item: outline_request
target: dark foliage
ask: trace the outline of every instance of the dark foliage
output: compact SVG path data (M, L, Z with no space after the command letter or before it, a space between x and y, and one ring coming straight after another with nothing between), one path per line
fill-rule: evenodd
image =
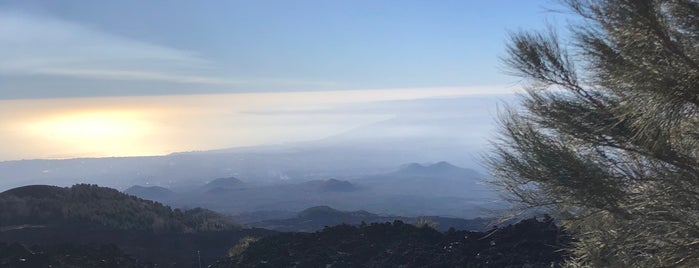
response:
M243 253L217 263L212 267L524 267L551 267L563 262L563 253L558 250L570 242L549 217L541 221L534 219L525 220L517 224L495 229L488 232L450 231L442 233L430 228L423 228L397 221L390 223L377 223L359 226L341 225L327 228L317 233L286 233L263 238L249 246Z

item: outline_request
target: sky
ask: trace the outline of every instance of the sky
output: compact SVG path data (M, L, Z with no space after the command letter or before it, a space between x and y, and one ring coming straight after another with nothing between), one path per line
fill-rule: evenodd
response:
M0 160L94 156L146 155L194 149L183 144L196 144L204 149L319 138L383 118L334 118L329 121L348 122L331 127L319 118L316 125L295 131L284 116L235 128L230 126L230 119L248 110L273 110L282 107L305 108L340 104L483 94L507 94L516 91L517 79L504 75L500 62L509 32L524 29L543 29L546 23L560 24L562 15L546 11L552 4L549 0L440 1L310 0L288 1L87 1L0 1L0 125L6 145L0 152ZM158 140L159 146L152 146L154 136L173 136L173 125L180 132L179 136ZM220 133L218 138L199 135L197 131ZM271 130L277 134L262 139L260 133ZM200 139L217 141L212 143L192 142ZM251 134L243 135L231 135L230 131ZM201 112L202 107L217 111Z

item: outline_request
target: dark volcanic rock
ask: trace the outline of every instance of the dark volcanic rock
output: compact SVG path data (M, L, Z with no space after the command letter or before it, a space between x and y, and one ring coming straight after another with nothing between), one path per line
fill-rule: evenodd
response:
M322 231L314 233L285 233L264 238L256 242L240 255L217 262L213 267L555 267L565 259L561 250L569 243L569 239L553 222L549 217L541 221L534 219L525 220L516 224L486 232L450 231L443 233L427 227L418 227L398 221L387 223L357 226L341 225L327 228Z
M80 245L65 245L45 247L35 246L30 248L18 243L14 243L9 245L4 244L0 244L0 267L15 268L58 267L72 267L137 268L156 267L152 263L140 261L129 256L124 253L115 245L90 246Z

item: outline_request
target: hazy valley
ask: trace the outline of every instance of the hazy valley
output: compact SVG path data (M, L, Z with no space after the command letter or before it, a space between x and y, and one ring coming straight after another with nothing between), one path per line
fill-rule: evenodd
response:
M493 219L474 219L470 220L441 217L415 217L383 216L364 211L341 211L325 206L308 208L287 219L270 219L243 224L236 222L235 218L199 208L188 210L174 209L156 202L127 195L113 189L82 184L67 188L40 185L20 187L0 193L0 265L10 267L74 266L111 267L196 267L203 265L214 267L288 267L295 263L313 266L327 264L343 267L374 265L383 266L404 263L412 265L424 265L430 251L440 256L436 265L478 265L498 263L517 266L523 264L547 265L560 262L562 256L558 251L568 240L549 218L530 220L500 228L492 227ZM413 252L421 255L386 258L386 251ZM213 181L217 186L232 179ZM517 253L503 259L503 253ZM283 217L285 213L271 213L277 217ZM475 257L472 252L481 252ZM319 250L326 243L326 249Z

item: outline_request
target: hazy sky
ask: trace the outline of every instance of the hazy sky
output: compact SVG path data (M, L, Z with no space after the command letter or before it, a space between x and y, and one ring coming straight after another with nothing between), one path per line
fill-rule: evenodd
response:
M3 144L0 148L0 160L118 156L160 155L173 152L216 149L244 146L315 140L342 133L358 127L398 117L443 119L447 117L462 116L486 117L493 114L483 109L482 105L475 107L468 102L462 107L431 104L430 100L462 98L470 96L477 97L474 92L491 92L499 89L470 87L466 88L442 88L340 91L288 92L142 96L0 100L0 131L3 135ZM377 137L391 133L392 129L385 129L383 133L370 133ZM427 126L416 124L415 128L430 131ZM406 106L397 101L410 101ZM426 103L417 108L414 103ZM494 105L493 99L487 100Z
M221 132L218 138L198 135L196 131L214 131L220 119L240 111L238 104L261 109L273 109L277 101L286 105L314 107L346 101L355 102L410 98L511 92L516 79L505 76L499 66L498 57L502 56L508 31L543 28L545 19L554 24L562 20L561 15L544 11L551 1L544 0L452 1L303 0L297 1L143 1L137 0L107 1L0 1L0 101L0 127L6 140L0 159L148 154L184 150L183 142L167 144L170 139L159 139L160 146L142 150L146 141L135 137L162 135L174 129L187 132L179 135L192 138L227 139L229 132ZM294 139L315 138L372 121L379 118L325 118ZM260 130L247 126L236 130L255 138L237 138L244 141L215 142L203 147L282 141L261 138ZM228 100L215 108L218 112L199 113L198 109L218 99ZM282 132L292 125L286 124L267 123ZM263 92L306 92L270 95ZM328 121L346 122L328 128ZM150 96L174 95L166 98L123 96ZM273 122L285 122L283 116L279 115ZM357 97L337 90L352 90ZM28 147L42 147L28 154ZM249 93L245 94L211 95L224 93ZM312 97L312 102L297 96ZM199 117L187 112L196 110Z

